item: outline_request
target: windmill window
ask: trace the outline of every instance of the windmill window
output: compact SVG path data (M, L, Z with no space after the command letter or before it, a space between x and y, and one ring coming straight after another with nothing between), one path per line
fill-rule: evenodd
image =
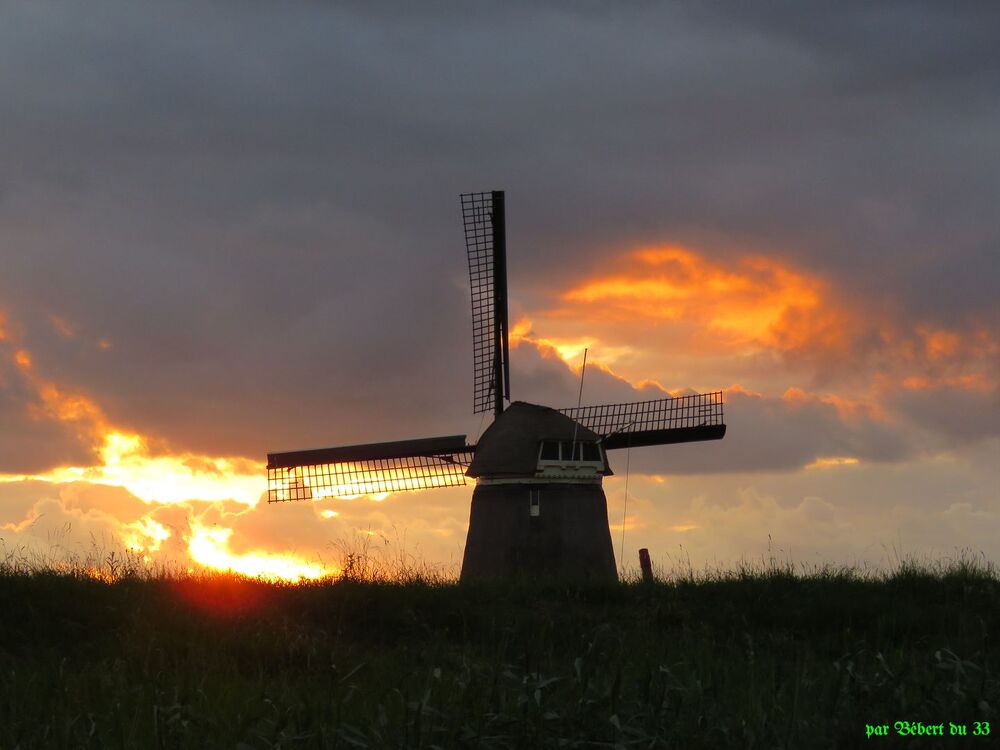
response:
M539 459L543 461L574 461L599 462L603 460L600 448L597 442L589 441L577 441L574 445L574 441L557 441L545 440L540 442Z
M559 443L555 441L542 441L540 456L540 460L559 460Z
M582 461L601 461L598 445L593 442L588 442L578 441L574 443L571 441L565 441L561 443L561 452L563 460Z
M540 490L529 490L529 517L540 517Z

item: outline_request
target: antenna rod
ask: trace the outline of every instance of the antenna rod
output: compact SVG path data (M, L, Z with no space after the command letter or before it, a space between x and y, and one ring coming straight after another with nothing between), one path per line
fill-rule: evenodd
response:
M581 371L581 377L578 398L578 404L577 408L579 411L582 401L582 391L585 372L588 348L585 348L584 353L583 363ZM574 426L573 441L571 451L571 458L575 453L576 439L579 422L575 421Z

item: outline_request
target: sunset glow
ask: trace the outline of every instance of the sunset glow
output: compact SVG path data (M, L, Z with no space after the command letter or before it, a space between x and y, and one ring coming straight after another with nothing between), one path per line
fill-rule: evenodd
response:
M114 427L94 400L43 378L37 371L33 356L23 347L13 351L11 359L25 381L34 391L37 400L31 407L34 419L71 424L85 442L92 444L97 460L90 465L57 467L37 474L0 474L0 483L46 482L56 486L82 483L123 488L153 508L197 501L204 504L231 500L253 509L266 489L263 464L239 458L198 455L190 452L154 453L144 436ZM191 529L186 542L185 556L207 568L288 581L319 578L334 571L290 554L259 551L237 554L229 549L232 528L204 526L187 508L184 512ZM137 520L119 524L113 531L123 547L142 555L145 562L153 560L150 556L164 551L164 545L175 536L172 529L152 517L152 511ZM68 322L54 317L50 321L59 334L69 338L73 330ZM21 524L6 526L12 530L27 528ZM38 517L29 517L24 523L34 523Z
M630 429L619 416L635 411L691 431L605 439L610 472L601 479L627 570L645 546L658 564L677 554L714 567L782 544L814 562L874 561L893 544L928 557L968 547L1000 563L1000 323L995 196L1000 190L996 4L855 3L841 6L643 3L607 14L584 3L520 4L508 23L504 3L463 19L435 4L388 14L373 4L301 3L281 10L177 2L152 14L119 0L99 0L102 11L80 3L11 3L1 24L5 160L0 193L0 550L34 560L100 564L110 552L152 570L237 571L305 582L345 564L357 539L393 559L408 557L457 573L465 557L476 479L465 477L466 461L357 458L400 451L388 444L462 433L471 447L493 428L495 400L588 410L584 420L603 431ZM711 425L717 414L656 401L722 391L724 438ZM499 326L510 327L502 389L493 367ZM303 461L357 462L286 469ZM386 442L373 451L335 449Z
M58 385L40 376L36 371L32 356L25 348L18 348L13 355L14 363L37 397L37 403L31 407L35 417L73 425L84 440L91 444L100 461L93 465L59 467L43 473L27 475L0 475L0 482L38 480L58 483L85 481L123 487L147 502L176 503L195 498L202 500L232 499L248 505L255 505L265 489L262 464L237 458L204 456L191 453L152 454L146 437L112 426L100 406L91 398Z
M160 550L162 543L171 537L171 531L160 523L148 517L144 517L138 521L121 526L121 539L128 549L138 552L155 552Z
M145 439L138 435L109 431L103 435L103 442L98 450L102 463L84 467L60 467L41 474L23 475L0 475L0 482L36 480L58 483L84 481L123 487L146 502L177 503L192 499L215 500L231 499L248 505L255 505L265 489L266 482L263 476L263 465L240 459L200 456L188 453L154 456L149 454Z
M191 535L188 541L188 548L191 558L202 566L219 571L231 571L249 576L291 582L320 579L326 576L335 575L338 571L314 562L309 562L295 555L256 551L236 554L230 550L229 544L233 531L227 528L209 528L196 523L192 525Z

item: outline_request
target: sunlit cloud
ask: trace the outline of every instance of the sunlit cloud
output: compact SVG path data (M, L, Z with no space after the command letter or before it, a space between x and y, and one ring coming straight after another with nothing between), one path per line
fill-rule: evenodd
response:
M924 375L915 375L904 377L900 382L903 388L910 390L921 391L944 387L956 388L964 391L986 393L993 391L995 386L985 373L975 373L971 374L935 377Z
M819 330L817 313L822 307L828 290L819 279L784 266L775 260L758 256L743 258L729 265L713 261L691 250L675 246L635 249L616 258L611 270L602 269L599 276L560 293L561 300L568 305L551 312L563 316L574 315L588 309L593 314L621 321L681 321L687 325L695 324L713 333L714 342L734 346L761 344L786 347L795 345L797 338L803 335L804 318L809 322L811 336Z
M191 535L188 541L188 548L191 558L201 566L220 571L231 571L249 576L293 582L297 582L304 579L313 580L336 574L338 571L318 563L307 561L295 555L261 551L235 553L230 548L230 539L233 534L233 529L218 527L212 528L193 522L191 529Z
M138 521L122 525L120 533L122 540L128 549L139 552L156 552L160 550L163 543L171 537L171 531L163 525L148 517L144 517Z
M81 482L96 486L120 487L150 506L150 512L133 521L118 521L114 516L50 504L69 523L97 524L114 535L120 544L149 563L157 553L166 553L165 544L175 536L175 530L152 516L161 507L197 500L204 505L232 500L248 508L256 506L266 488L263 463L236 457L207 456L186 451L153 450L150 438L112 424L98 403L84 394L48 380L37 371L34 359L26 347L20 346L11 353L11 361L35 398L28 406L32 419L73 425L80 441L91 446L96 460L81 466L59 466L43 472L0 475L0 483L44 482L54 486L79 486ZM204 567L291 581L317 578L332 572L323 566L277 551L233 552L230 548L231 528L203 526L188 504L184 506L183 525L191 530L186 539L185 557ZM34 508L21 521L4 524L4 528L19 534L29 533L43 516ZM72 331L69 323L50 317L53 326L68 337Z
M606 373L610 378L588 378L585 401L592 403L638 400L676 394L682 388L724 388L729 433L719 445L642 452L632 457L632 473L718 474L745 471L808 472L809 477L849 478L871 463L895 463L936 454L997 434L998 370L1000 351L996 330L976 319L947 325L911 319L883 300L850 300L836 285L803 267L793 267L776 258L731 255L715 258L691 249L670 246L612 252L582 279L550 290L532 306L523 307L514 328L515 339L539 352L518 375L538 384L539 392L554 391L552 383L560 383L561 401L569 403L570 381L580 364L579 346L589 345L588 372ZM628 347L609 367L604 349ZM556 378L557 362L565 368Z
M123 487L147 502L174 503L194 498L205 500L233 499L249 505L255 504L265 489L262 464L241 458L203 456L184 451L153 454L147 437L113 426L99 405L88 397L43 378L37 373L31 353L22 347L13 352L13 361L25 381L34 391L37 401L29 407L34 418L72 424L76 427L80 440L93 447L99 461L89 466L62 466L42 473L0 475L0 482L39 480L57 483L84 481Z
M983 390L996 388L1000 339L993 327L977 320L950 327L907 318L890 306L852 298L816 273L760 253L716 259L689 248L667 245L613 252L583 280L549 291L547 300L524 312L511 331L514 342L529 341L576 367L583 347L591 348L591 357L636 381L661 371L675 371L681 361L708 363L721 370L755 363L757 378L765 378L768 366L774 376L789 378L789 365L801 367L815 378L848 380L870 400L877 400L875 386L890 380L892 387L915 387L923 379L944 379L957 387Z
M52 488L89 486L121 488L148 506L149 511L133 520L72 505L71 495L39 501L24 516L3 524L2 528L25 539L77 526L84 534L108 535L145 562L171 562L291 582L316 579L339 572L334 568L277 548L237 550L233 527L203 520L212 517L235 523L242 515L225 507L231 500L252 513L267 488L263 463L238 457L212 456L180 450L170 450L152 438L113 424L99 404L87 395L42 377L28 348L20 344L7 355L34 399L26 405L33 420L72 425L81 443L91 446L94 459L86 465L60 466L41 472L0 474L0 483L8 486L44 483ZM67 321L53 317L49 321L62 336L69 338L74 330ZM354 491L376 500L385 499L389 494L358 486ZM338 519L339 512L326 508L318 514L324 520ZM180 515L165 516L162 510L176 505Z
M632 347L617 345L594 336L586 336L563 338L558 336L544 337L535 333L530 318L522 315L511 329L509 334L510 344L513 349L522 343L534 345L543 356L555 357L575 367L582 366L585 350L598 349L600 360L588 359L588 366L604 365L609 366L622 359L630 356L634 351Z
M204 457L188 453L168 455L150 455L144 438L135 434L108 432L103 437L103 443L98 450L101 464L84 467L60 467L40 474L24 475L0 475L0 482L38 480L59 483L83 481L123 487L147 502L178 503L191 499L212 500L232 499L248 505L255 505L264 491L263 465L237 458Z
M858 458L852 457L819 457L814 461L806 465L804 469L823 469L844 466L855 466L860 463Z

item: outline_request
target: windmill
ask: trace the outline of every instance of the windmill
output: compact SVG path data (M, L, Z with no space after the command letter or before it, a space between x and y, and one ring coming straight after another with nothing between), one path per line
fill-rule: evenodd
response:
M719 439L726 435L721 391L638 402L558 409L510 400L504 191L462 194L461 198L472 300L475 413L494 412L494 420L473 446L459 435L268 454L268 503L464 485L468 477L476 480L461 576L463 580L516 575L545 575L597 579L617 579L602 479L611 474L607 450Z

